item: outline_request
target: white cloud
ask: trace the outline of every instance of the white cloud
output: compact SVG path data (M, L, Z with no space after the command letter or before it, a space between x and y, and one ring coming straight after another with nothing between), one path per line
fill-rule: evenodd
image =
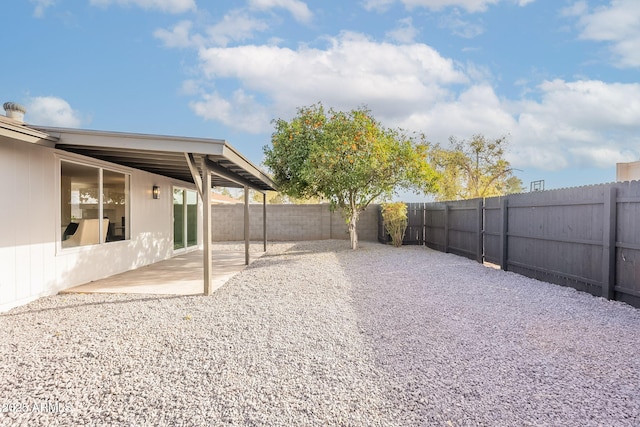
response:
M497 4L505 1L515 3L521 6L525 6L536 0L363 0L363 7L368 10L385 10L391 5L397 1L401 2L406 8L410 9L418 7L423 7L432 10L441 10L450 7L459 7L471 13L478 12L483 12L487 10L489 6Z
M509 109L518 117L518 122L512 133L516 146L514 164L525 166L529 165L544 169L559 169L568 165L598 167L614 165L618 161L629 161L640 156L640 84L611 84L598 81L584 81L566 82L562 80L545 81L537 87L541 95L540 101L523 101L513 104Z
M299 0L249 0L249 5L253 8L261 10L267 10L275 8L281 8L287 10L298 22L307 23L312 20L313 16L306 3Z
M204 41L202 37L196 34L192 36L191 31L193 26L192 21L184 20L175 25L171 30L161 29L154 30L153 36L160 39L166 47L175 48L195 47L203 45Z
M588 3L584 0L580 0L565 8L561 9L561 15L564 16L571 17L582 16L588 12Z
M373 10L380 11L385 11L390 6L397 1L395 0L363 0L362 5L365 9L369 11Z
M424 105L396 123L400 127L425 133L429 141L436 143L445 143L451 135L464 139L479 133L489 138L498 138L510 133L517 125L516 119L505 108L502 102L491 87L485 84L471 85L454 99L443 99L436 102Z
M307 105L319 101L338 108L352 108L360 104L365 104L388 117L401 117L421 106L449 96L446 85L468 82L465 74L456 68L451 60L445 59L429 46L422 44L396 45L388 43L376 43L359 34L345 33L339 37L328 40L331 44L325 49L302 47L296 50L274 46L243 46L231 48L212 48L200 50L201 68L207 79L228 78L237 79L245 89L261 93L271 100L277 113L293 112L296 106Z
M79 112L73 110L68 102L63 99L56 97L49 96L45 97L32 97L26 107L27 113L25 120L29 123L40 125L75 128L80 127L82 122Z
M580 38L584 39L610 43L612 51L616 59L616 65L623 67L640 67L640 19L640 3L636 0L612 0L608 6L601 6L589 12L582 1L577 3L571 8L564 12L569 16L572 12L574 16L580 15L579 25L581 29Z
M35 17L40 18L44 16L45 10L55 4L55 0L30 0L31 3L35 4L34 15Z
M568 167L612 167L617 162L637 160L640 155L640 84L612 84L590 80L569 82L556 80L543 82L536 89L540 99L512 101L499 98L491 87L485 84L472 84L455 99L445 99L422 107L398 122L404 128L424 131L432 142L445 142L450 135L467 138L479 132L492 139L508 134L510 143L507 156L514 167L522 169L534 168L546 170L557 170Z
M568 82L556 80L544 82L536 88L541 100L528 100L512 101L499 98L491 87L485 84L471 84L454 99L442 99L431 103L427 102L402 118L382 122L407 129L425 132L429 141L445 143L450 135L465 139L477 133L493 138L509 135L510 144L507 156L514 167L522 169L534 168L546 170L557 170L568 167L612 167L617 162L637 160L640 155L640 84L609 84L599 81L582 81Z
M418 34L418 30L413 26L412 17L408 17L398 21L398 26L397 28L386 33L386 36L390 39L402 43L413 43L415 39Z
M242 90L237 90L232 94L231 99L225 99L216 92L209 94L203 94L201 100L190 103L191 109L199 116L207 120L213 120L218 121L232 128L239 129L249 133L257 134L267 132L270 125L270 118L266 108L256 102L253 96L247 94Z
M180 48L193 47L204 47L208 45L225 46L232 42L242 41L253 38L255 32L268 29L267 24L260 20L254 18L239 10L226 14L220 22L205 29L206 36L193 32L193 23L188 20L181 21L170 29L158 29L154 31L154 37L160 39L166 47L176 47Z
M562 120L563 122L582 129L600 129L604 124L633 128L640 126L640 84L607 83L600 81L587 80L583 81L567 82L560 80L546 81L538 86L543 95L542 102L525 105L528 110L537 113L544 113Z
M232 41L240 41L252 39L255 32L267 30L269 26L264 22L252 17L243 11L236 10L229 13L218 23L208 28L207 31L209 38L215 45L221 46L225 46Z
M189 79L191 80L185 80L182 84L179 93L185 95L192 96L197 95L201 93L201 83L195 80Z
M637 160L637 153L623 147L620 147L615 144L609 144L608 146L598 147L576 147L569 150L576 164L592 167L603 168L610 168L617 163L623 163Z
M152 10L159 10L168 13L172 13L176 14L196 10L196 5L195 0L90 0L91 5L108 7L112 4L115 4L123 6L137 6L143 9Z
M473 23L467 20L463 19L461 14L456 8L452 13L442 16L439 21L439 27L449 29L453 34L461 37L470 39L478 36L484 32L484 27L479 24Z

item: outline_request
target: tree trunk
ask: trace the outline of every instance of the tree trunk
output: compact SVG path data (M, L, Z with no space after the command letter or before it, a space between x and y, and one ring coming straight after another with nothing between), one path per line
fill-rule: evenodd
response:
M348 227L350 236L351 246L352 249L356 251L358 244L357 227L356 229L359 214L355 209L351 216Z

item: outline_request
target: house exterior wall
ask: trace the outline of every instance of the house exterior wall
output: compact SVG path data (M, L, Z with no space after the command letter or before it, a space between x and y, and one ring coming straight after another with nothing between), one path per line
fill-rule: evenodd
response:
M173 213L172 185L178 185L185 188L194 188L190 183L176 182L164 177L99 161L38 145L3 139L0 143L0 245L0 312L43 296L55 294L61 290L166 259L173 255ZM60 159L79 161L89 165L100 166L130 174L130 240L111 242L105 244L62 249L60 243ZM154 200L150 192L154 184L161 188L160 199ZM203 221L200 208L199 225Z
M337 239L349 239L347 224L339 212L331 212L328 204L299 205L283 204L267 204L267 239L275 241L291 241ZM244 239L244 204L235 204L233 205L212 205L212 241L238 241ZM357 226L359 239L365 241L377 241L377 205L370 205L361 215ZM249 208L250 240L263 240L263 204L250 204Z
M635 162L623 163L616 163L616 181L619 182L638 180L640 180L640 160Z

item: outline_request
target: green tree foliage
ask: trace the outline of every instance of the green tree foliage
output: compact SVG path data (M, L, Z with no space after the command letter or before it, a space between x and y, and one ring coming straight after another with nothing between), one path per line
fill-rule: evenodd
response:
M392 239L392 243L395 247L399 247L402 245L408 223L407 210L407 205L402 202L395 202L393 203L386 203L382 204L382 215L386 231L388 232Z
M280 192L296 198L306 198L319 197L330 202L332 208L339 208L348 223L352 248L357 249L357 223L360 213L374 200L390 197L396 189L403 188L426 192L434 191L436 175L426 161L427 146L419 143L398 130L386 129L372 117L369 109L361 108L346 112L332 110L326 111L320 103L307 107L299 108L296 116L291 121L275 120L275 130L272 135L271 146L264 146L265 158L264 164L273 172L273 178Z
M521 180L513 175L513 169L508 161L504 159L504 152L507 142L506 137L490 140L486 139L483 135L475 135L469 140L457 140L453 136L450 140L450 148L446 149L437 145L432 148L430 155L431 164L440 176L437 200L455 200L497 196L525 191Z

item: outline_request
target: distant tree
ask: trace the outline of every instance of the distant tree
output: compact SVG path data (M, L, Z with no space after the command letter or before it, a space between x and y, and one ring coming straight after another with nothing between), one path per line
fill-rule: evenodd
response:
M215 192L221 195L240 201L240 202L244 200L244 194L242 189L240 188L219 187L215 187Z
M506 180L506 185L505 189L504 194L515 194L525 192L527 188L523 184L522 180L516 176L512 176Z
M505 147L507 143L506 137L490 140L486 139L483 135L475 135L469 140L459 140L453 137L450 138L450 148L444 148L438 145L431 148L430 159L433 168L440 174L438 200L455 200L497 196L525 191L520 179L513 175L514 170L504 158Z
M272 191L267 191L267 204L317 204L322 202L322 199L317 197L311 198L298 198L286 195L280 192ZM261 203L263 202L263 196L261 192L253 191L252 197L254 202Z
M368 109L361 108L346 112L331 110L325 111L321 103L312 106L299 108L296 116L290 121L279 119L274 121L275 127L270 146L264 146L265 164L273 173L273 178L280 192L296 198L319 197L329 201L332 208L339 208L348 224L352 249L357 249L357 224L360 214L373 200L389 198L396 189L403 188L426 192L434 191L436 175L426 160L427 146L418 143L400 131L387 129L374 119Z

